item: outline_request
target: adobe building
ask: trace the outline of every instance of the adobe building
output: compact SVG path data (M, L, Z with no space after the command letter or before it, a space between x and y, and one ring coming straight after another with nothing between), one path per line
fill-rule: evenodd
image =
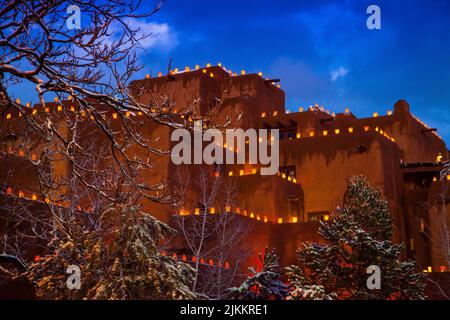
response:
M245 241L254 250L248 266L255 261L255 256L266 247L275 247L284 265L295 262L295 251L303 241L320 241L317 231L320 220L328 220L338 206L342 205L347 179L353 175L365 175L372 185L379 188L388 201L395 224L394 241L406 243L404 258L415 258L422 269L429 271L447 271L450 267L440 253L442 244L439 237L430 236L437 221L432 214L437 206L435 196L448 183L438 178L449 155L445 144L435 130L414 117L407 102L401 99L384 115L375 112L372 117L359 119L348 110L335 114L317 105L289 113L285 108L285 94L276 84L278 79L264 79L261 74L234 73L221 66L207 66L203 68L174 70L167 74L131 82L131 91L139 102L172 113L178 117L180 123L191 122L201 119L208 125L226 123L232 128L278 129L280 133L280 168L278 174L271 176L260 176L258 164L210 166L210 178L233 182L235 186L234 197L231 202L215 201L205 204L200 197L202 190L194 184L187 190L181 208L153 204L147 200L140 201L144 209L165 222L172 223L174 216L194 217L204 211L209 214L225 213L235 214L254 228ZM20 158L16 153L2 159L0 175L4 193L14 194L26 188L32 194L29 171L25 177L22 170L5 170L7 160L9 168L14 168L14 157ZM170 140L171 130L137 114L130 114L144 137L158 139L159 147L169 150L174 145ZM139 179L156 183L162 179L169 182L169 189L174 189L174 172L181 169L166 156L155 159L157 170L143 171ZM5 111L2 126L10 126L18 116ZM58 106L70 108L70 101L46 104L56 115ZM199 168L192 164L183 168L194 180ZM178 244L174 251L183 252L183 244ZM62 163L60 173L71 169ZM450 213L449 204L444 202L443 207ZM121 120L109 115L119 126ZM37 105L31 109L40 110L41 106Z

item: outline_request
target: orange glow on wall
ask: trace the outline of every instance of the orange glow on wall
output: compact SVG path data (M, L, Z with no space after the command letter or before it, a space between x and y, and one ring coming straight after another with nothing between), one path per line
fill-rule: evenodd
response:
M256 174L257 173L257 169L256 168L252 168L251 172L253 173L251 174Z
M224 267L225 269L229 269L230 267L229 263L227 262L225 262Z
M268 220L267 216L264 216L264 220L263 220L266 224L268 221Z
M370 128L369 126L365 126L364 129L365 132L367 132L371 129Z

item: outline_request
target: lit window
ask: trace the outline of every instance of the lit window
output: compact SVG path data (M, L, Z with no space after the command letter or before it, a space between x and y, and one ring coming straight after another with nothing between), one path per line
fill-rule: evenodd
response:
M378 112L374 112L373 115L373 117L378 117Z
M323 130L323 136L327 136L328 135L328 131L327 130Z
M335 134L339 135L338 134L340 133L340 129L335 129Z
M293 217L292 219L292 223L297 223L298 219L297 217Z
M229 171L228 175L231 176L233 176L233 171Z
M277 219L278 224L282 224L283 222L283 217L282 219L281 217Z
M371 129L370 128L369 126L365 126L364 129L365 132L367 132Z
M353 127L349 127L348 130L349 133L353 133L354 130Z
M215 214L215 207L211 207L210 210L210 214Z

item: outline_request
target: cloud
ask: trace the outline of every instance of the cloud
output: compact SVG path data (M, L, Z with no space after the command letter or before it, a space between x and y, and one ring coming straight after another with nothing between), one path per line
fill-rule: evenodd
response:
M341 66L337 69L330 71L331 81L334 81L332 82L339 80L337 79L342 78L344 77L348 74L349 70L346 68L342 66Z
M177 35L171 27L167 23L163 23L147 22L135 19L129 19L127 22L128 26L134 30L139 30L138 36L145 36L145 39L140 40L140 44L143 49L158 49L164 51L169 51L176 47L178 43Z

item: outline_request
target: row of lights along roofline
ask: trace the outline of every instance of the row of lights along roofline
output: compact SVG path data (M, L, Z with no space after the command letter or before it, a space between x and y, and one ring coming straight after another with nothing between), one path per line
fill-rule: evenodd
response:
M143 112L138 111L138 112L125 111L124 114L127 118L134 116L142 116ZM25 106L26 107L33 111L30 113L33 115L38 115L38 109L34 106L32 107L28 101ZM56 106L56 111L61 112L64 110L64 105L60 104ZM111 116L113 120L114 119L118 119L119 117L117 112L113 112ZM9 120L13 118L13 113L6 113L6 119ZM45 106L43 111L46 113L50 113L51 110L49 106ZM70 106L69 109L72 113L76 111L75 106ZM81 114L83 117L87 116L86 110L81 110ZM168 112L168 108L162 108L161 112L166 113ZM150 111L152 113L159 111L155 108L151 108ZM18 118L21 118L23 114L19 110L18 114ZM17 104L20 104L20 100L19 98L15 100ZM55 98L53 102L59 102L59 98ZM172 110L172 114L178 114L176 110ZM183 118L184 118L184 115L179 115ZM90 118L93 119L93 117L91 114ZM70 96L68 100L72 100ZM192 119L189 120L192 121Z
M15 196L22 199L31 201L41 203L51 204L61 208L71 208L72 206L70 202L64 201L53 201L46 197L38 196L38 193L26 191L22 189L10 186L5 187L7 191L2 193L12 196ZM92 208L83 209L79 204L74 208L79 211L84 211L90 213L94 212Z
M330 112L329 110L325 110L324 106L319 107L319 105L315 103L315 106L309 106L309 108L305 111L304 107L299 107L298 109L298 113L300 113L310 111L319 110L326 113L334 118L335 116L336 118L336 113L334 112ZM261 118L265 118L269 116L274 117L275 117L279 115L278 111L274 111L269 113L265 112L260 113ZM411 116L419 123L427 129L431 128L419 118L413 115ZM379 113L375 111L371 117L375 118L379 117ZM346 108L344 114L349 116L350 112L350 108ZM442 140L442 138L436 131L432 131L433 134ZM394 113L390 110L388 110L386 115L391 117ZM286 110L286 114L291 114L290 110Z
M244 176L251 175L255 175L257 174L257 170L256 168L252 168L250 172L245 170L246 169L239 169L237 177L238 176ZM297 184L297 181L295 177L293 177L286 175L286 173L278 171L277 175L281 177L282 179L286 179L288 181L292 183ZM235 172L234 170L230 170L229 172L228 170L228 176L231 177L235 176ZM216 177L218 177L220 175L217 171L216 173Z
M174 259L178 260L179 258L184 262L189 262L196 263L198 258L197 256L194 255L193 254L189 260L187 254L178 254L175 252L171 253L173 254L169 254L164 250L163 250L160 252L162 256L170 256ZM199 262L199 263L204 265L208 265L212 267L214 266L218 266L218 262L214 263L214 259L210 258L204 258L200 257ZM225 261L223 265L224 269L229 269L230 265L228 261Z
M175 253L169 254L164 250L163 250L159 253L163 256L171 256L173 259L178 260L180 256L181 261L185 262L189 262L196 263L197 261L197 256L192 256L189 260L187 255L185 254L179 254ZM218 262L214 263L214 260L211 258L200 258L198 262L202 265L208 265L212 267L214 266L218 266ZM230 265L228 261L225 261L223 265L224 270L225 269L229 269ZM40 261L41 257L40 255L36 255L34 258L35 263L36 262Z
M278 217L275 221L270 221L266 215L259 214L249 210L243 209L239 207L234 208L234 209L230 206L225 206L224 213L230 214L233 213L237 214L254 219L261 222L268 223L275 223L279 224L288 223L299 223L298 217L290 217L290 221L286 222L282 217ZM211 208L203 209L199 208L195 208L191 211L185 208L178 209L178 215L183 216L190 216L192 215L199 216L202 210L206 213L213 215L217 213L216 207L209 207ZM329 215L326 215L324 218L325 222L329 220Z
M180 70L181 69L176 68L172 70L169 71L169 75L173 75L187 73L195 71L199 71L201 70L204 74L208 74L208 69L214 67L210 64L212 63L208 63L207 62L206 67L202 68L197 64L192 70L190 66L186 66L185 68ZM221 68L232 77L236 77L240 75L242 76L247 74L246 70L241 70L239 75L237 72L233 72L232 70L229 70L225 67L221 65L223 64L219 62L216 66ZM162 72L158 72L157 77L159 78L164 76ZM213 72L209 72L209 75L212 79L215 76ZM263 71L262 73L261 71L257 73L260 77L263 77ZM146 79L150 79L151 78L150 74L146 74ZM280 84L275 85L279 88L280 88ZM269 80L269 78L265 78L265 80Z

